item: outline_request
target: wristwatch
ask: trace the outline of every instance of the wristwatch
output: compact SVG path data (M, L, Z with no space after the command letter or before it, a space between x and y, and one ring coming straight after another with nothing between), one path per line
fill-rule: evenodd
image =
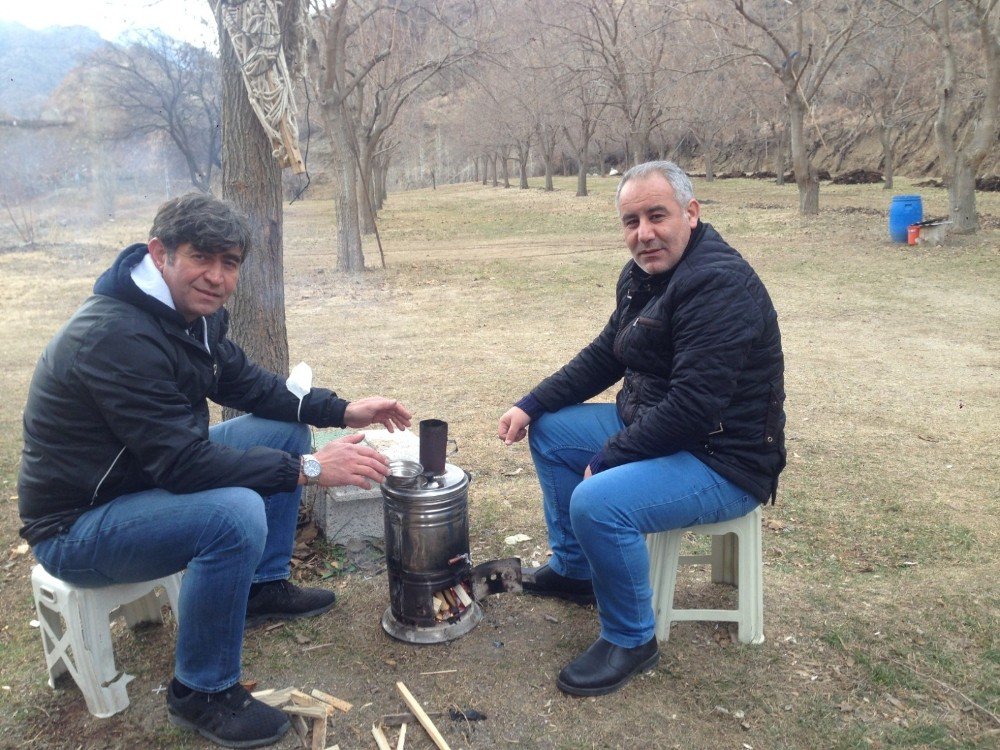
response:
M319 479L322 469L320 462L313 454L303 454L301 457L300 471L306 477L306 485L313 485L318 484Z

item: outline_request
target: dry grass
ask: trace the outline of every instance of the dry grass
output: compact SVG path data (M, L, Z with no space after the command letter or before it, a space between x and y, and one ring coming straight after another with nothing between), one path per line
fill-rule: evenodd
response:
M706 219L750 259L769 287L780 315L787 361L789 464L765 539L765 645L734 645L727 630L708 623L678 625L664 649L661 667L616 695L583 701L562 696L553 685L556 671L597 635L594 611L506 596L488 603L484 624L452 645L416 648L389 641L377 625L388 598L384 576L345 575L335 580L342 601L332 616L275 631L249 633L245 650L246 673L271 686L314 686L354 702L356 710L335 720L330 737L344 748L374 747L368 729L377 716L402 710L392 684L402 678L428 709L477 708L490 718L468 729L444 719L441 728L454 747L605 748L621 747L740 748L996 747L1000 725L1000 613L998 387L1000 195L979 194L979 209L993 229L934 248L890 244L886 230L889 196L876 186L823 187L820 217L800 219L794 186L731 179L696 185ZM507 406L589 340L612 309L613 280L625 257L614 223L610 180L594 180L594 195L578 200L567 178L554 194L466 185L392 195L380 222L388 267L347 280L331 269L334 232L330 202L295 203L286 212L286 280L291 361L309 360L318 379L349 397L379 392L401 397L421 417L446 418L461 448L454 461L473 473L470 511L475 559L517 554L541 558L545 550L537 487L526 447L502 448L494 437L496 419ZM170 628L119 637L116 652L134 675L131 710L109 720L91 719L74 687L54 696L45 684L27 581L30 558L12 555L3 575L1 636L0 747L197 747L202 742L168 728L156 687L170 675ZM96 227L78 213L72 233L39 210L39 250L21 253L0 233L4 370L0 472L5 510L0 524L9 549L16 546L15 482L21 407L33 364L43 344L86 294L94 278L122 244L143 236L154 204L126 205L116 224ZM946 213L943 190L912 190L903 180L897 192L922 192L927 216ZM535 538L516 549L505 548L502 539L518 531ZM725 593L689 583L683 595L717 597ZM333 645L304 655L295 636ZM431 747L419 730L409 733L407 748ZM455 675L420 676L456 666Z

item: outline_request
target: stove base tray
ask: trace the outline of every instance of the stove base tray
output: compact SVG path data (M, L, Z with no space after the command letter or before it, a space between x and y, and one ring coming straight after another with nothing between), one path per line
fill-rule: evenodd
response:
M392 613L391 606L387 608L381 620L382 627L388 635L398 640L413 644L431 644L448 642L464 635L473 629L483 618L482 610L478 603L472 602L462 613L456 622L443 622L434 626L418 626L398 622Z

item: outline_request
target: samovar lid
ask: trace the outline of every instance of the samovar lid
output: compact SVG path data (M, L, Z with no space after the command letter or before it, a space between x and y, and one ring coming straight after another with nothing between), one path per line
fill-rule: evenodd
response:
M385 496L403 499L412 499L433 500L449 498L461 492L465 492L470 481L470 476L462 468L446 462L444 473L435 475L423 473L421 465L413 461L391 461L390 466L390 473L381 485L381 491Z

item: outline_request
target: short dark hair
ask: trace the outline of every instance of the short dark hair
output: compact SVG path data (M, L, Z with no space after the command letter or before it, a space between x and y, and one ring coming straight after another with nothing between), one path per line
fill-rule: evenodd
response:
M244 259L250 250L252 235L247 218L231 205L210 195L193 192L171 199L160 206L154 219L149 238L158 237L171 256L181 244L189 243L199 251L211 253L221 253L236 247L240 248Z

